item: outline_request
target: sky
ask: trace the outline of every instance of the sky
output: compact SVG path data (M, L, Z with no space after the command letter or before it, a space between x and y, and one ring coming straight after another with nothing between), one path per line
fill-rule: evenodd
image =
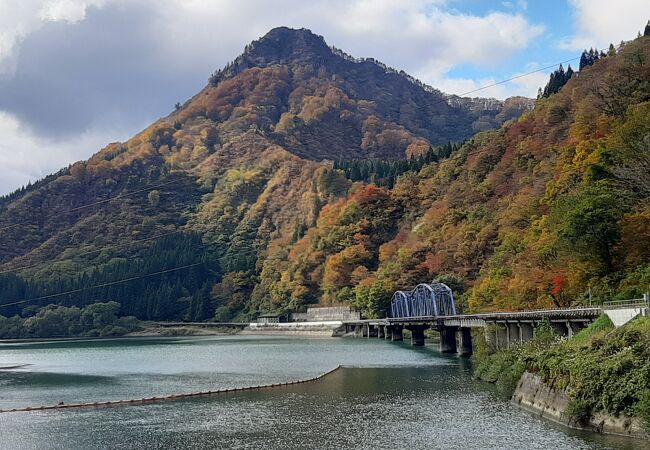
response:
M461 94L486 85L579 56L583 48L600 47L634 38L650 16L650 1L642 0L336 0L0 0L0 196L76 161L86 159L110 142L124 141L204 87L210 74L241 53L245 45L276 26L305 27L325 37L327 42L355 56L375 58L447 93ZM546 83L550 69L472 94L503 99L513 95L535 96L538 88Z

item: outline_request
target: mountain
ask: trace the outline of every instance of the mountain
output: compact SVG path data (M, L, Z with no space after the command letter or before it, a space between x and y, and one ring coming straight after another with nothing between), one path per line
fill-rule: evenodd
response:
M508 307L564 301L591 282L608 278L593 290L626 284L633 293L639 283L628 276L648 261L643 244L620 260L619 249L631 231L647 224L638 193L623 186L613 191L631 200L607 199L628 209L615 209L609 258L590 262L563 254L571 244L585 252L602 242L579 241L586 233L576 223L563 221L577 205L591 200L591 179L598 188L635 176L645 183L643 167L629 155L619 162L600 147L617 148L615 156L627 155L623 133L630 109L647 102L647 39L642 37L580 72L555 94L535 102L515 97L504 102L448 96L374 60L355 60L307 30L277 29L251 44L235 61L213 74L204 90L126 142L111 144L86 161L80 162L0 200L0 235L6 244L0 247L0 298L4 304L25 301L5 308L2 315L32 315L37 307L50 303L84 306L97 302L118 301L122 314L148 319L226 320L250 318L259 312L292 309L314 302L351 302L370 315L382 314L390 290L441 276L465 295L460 299L473 308ZM376 176L398 180L392 189L369 184ZM340 166L362 168L353 183ZM559 269L576 266L577 275ZM465 144L438 146L467 139Z
M395 290L409 288L428 280L441 280L452 286L464 311L505 310L575 305L641 297L650 285L650 37L640 37L609 55L602 55L567 80L553 93L536 101L534 110L496 130L477 134L449 157L402 175L391 190L357 183L347 197L330 203L321 212L316 225L296 244L269 253L252 297L269 309L280 309L288 303L337 302L352 303L370 316L384 314Z

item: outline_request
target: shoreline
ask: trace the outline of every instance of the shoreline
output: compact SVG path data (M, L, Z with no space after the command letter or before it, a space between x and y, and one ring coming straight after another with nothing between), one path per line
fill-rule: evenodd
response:
M649 441L650 434L643 429L639 419L626 416L615 416L599 411L593 412L583 425L570 418L567 413L570 400L567 388L560 390L542 381L539 375L526 371L521 377L511 398L510 402L522 410L534 415L571 429L581 430L598 434L619 436Z
M82 340L95 341L136 338L157 337L176 337L209 336L225 336L239 334L239 330L228 331L225 329L220 329L191 326L183 326L181 327L170 327L166 328L160 327L149 327L122 335L114 336L70 336L31 338L5 339L0 339L0 345L4 344L21 343L52 342L78 341ZM168 330L171 332L160 331L158 330Z
M22 369L32 365L33 364L25 363L16 363L18 364L0 365L0 372L7 371L13 371L18 369Z
M204 327L191 325L184 326L164 327L147 327L142 330L131 332L120 337L157 337L210 336L224 336L240 334L242 330L227 328Z
M262 326L253 325L242 329L223 327L205 327L194 325L184 325L169 327L147 326L140 330L117 336L68 336L7 339L0 339L0 345L5 344L48 342L60 342L86 340L91 341L154 337L231 336L236 335L257 336L336 337L344 336L338 330L339 324L290 323L285 326L270 325Z

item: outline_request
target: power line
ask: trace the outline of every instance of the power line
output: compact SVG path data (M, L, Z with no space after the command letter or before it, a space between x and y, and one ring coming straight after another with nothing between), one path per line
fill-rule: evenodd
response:
M460 94L453 94L459 97L461 97L492 87L512 81L516 79L522 78L545 70L553 68L562 64L568 63L577 60L581 58L581 56L578 56L550 65L528 72L506 79L490 84L482 86L473 90L468 91ZM490 149L482 149L480 150L470 151L465 155L466 157L472 155L482 153ZM460 156L459 152L455 152L446 159L450 159L452 157Z
M152 190L169 185L180 182L182 179L177 179L169 181L163 183L132 191L117 195L117 196L76 207L63 212L64 213L69 213L78 211L83 209L102 204L107 203L119 199L127 197L143 192ZM13 228L18 226L25 225L31 223L28 221L24 221L2 227L0 227L0 231L2 231Z
M100 204L106 203L114 200L130 196L139 193L155 189L179 182L181 179L176 179L167 182L133 191L129 192L107 199L81 206L70 209L68 212L73 212L90 207Z
M4 307L53 298L65 295L83 292L92 289L110 286L172 272L203 264L203 262L200 262L171 269L163 270L152 273L99 284L82 288L74 289L67 291L4 304L0 304L0 308ZM68 210L68 212L72 212L93 206L158 188L179 182L181 179L177 179L118 195L111 198L102 200ZM128 242L109 246L75 255L74 257L85 256L107 250L136 244L177 234L186 231L182 229ZM23 270L41 265L46 263L37 263L17 268L0 271L0 274L8 273ZM10 228L24 224L24 222L11 225L0 229L1 230ZM47 263L54 263L71 259L73 258L61 258Z
M70 294L82 292L93 289L115 285L126 282L133 281L163 274L177 271L196 266L204 264L203 262L199 262L178 267L155 272L148 274L132 277L82 288L75 289L59 293L51 294L13 302L2 304L0 304L0 308L3 307L9 306L47 299Z
M459 94L453 94L459 97L462 97L482 90L502 84L540 72L566 63L580 59L582 57L575 57L566 60L525 73L506 79L490 84Z
M115 248L127 246L153 240L187 231L182 229L179 229L171 232L157 235L150 237L113 245L90 251L77 254L69 258L62 258L51 260L46 263L49 264L73 259L74 258L86 256L96 253L98 253ZM7 269L0 271L0 275L7 273L13 273L32 268L46 264L45 262L40 262L11 269Z
M459 97L463 97L476 92L480 91L499 85L534 74L546 70L551 69L560 65L580 59L582 56L577 56L557 63L539 68L516 76L486 85L480 87L469 91L458 94L451 94L448 96L433 103L449 103L450 98L454 96ZM469 152L464 156L469 156L487 151L487 148L482 150L478 150ZM456 151L445 160L460 154Z

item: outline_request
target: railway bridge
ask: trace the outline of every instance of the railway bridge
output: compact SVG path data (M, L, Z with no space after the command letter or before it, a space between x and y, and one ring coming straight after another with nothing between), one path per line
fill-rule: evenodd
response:
M472 355L472 344L471 329L476 328L483 328L486 334L486 339L499 350L528 341L534 336L535 328L542 322L548 320L552 327L561 335L570 337L575 333L597 319L603 311L598 307L588 307L586 308L575 308L525 311L519 312L502 312L483 314L461 314L457 315L408 317L362 320L344 323L345 331L360 337L373 337L395 341L403 341L403 329L410 330L412 346L424 346L425 330L432 329L440 333L440 351L444 353L457 353L462 356Z
M488 342L498 349L508 348L512 345L523 343L533 338L536 328L541 322L548 321L558 334L569 337L595 320L603 313L601 307L587 307L473 314L458 314L451 289L442 283L420 284L411 291L396 291L392 299L390 317L383 319L371 319L344 322L345 332L361 337L386 339L396 341L403 341L403 333L405 329L410 331L412 346L424 346L425 330L432 329L440 333L440 351L446 353L457 353L462 356L472 355L472 340L471 329L483 328Z

